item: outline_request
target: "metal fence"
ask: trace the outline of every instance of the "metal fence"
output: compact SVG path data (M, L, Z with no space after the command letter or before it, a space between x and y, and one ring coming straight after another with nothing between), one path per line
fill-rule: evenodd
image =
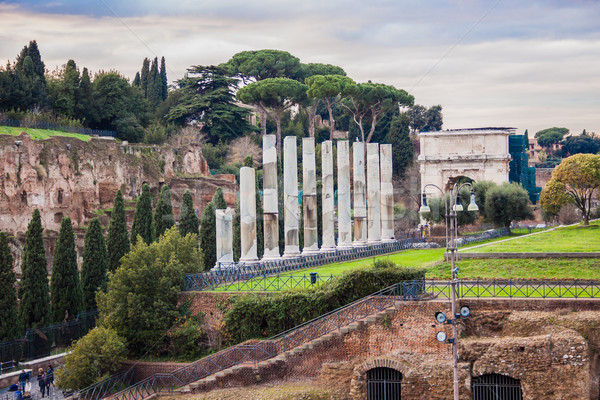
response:
M457 285L457 294L459 298L490 298L494 297L501 298L600 298L600 280L558 280L554 281L540 280L508 280L458 280ZM434 298L450 299L451 293L451 281L425 281L424 291Z
M204 273L185 275L185 291L193 291L210 290L222 285L272 275L328 264L375 256L408 249L413 247L414 239L405 239L394 242L373 244L366 246L347 249L341 249L330 252L307 255L286 259L267 261L255 264L234 263L226 265L222 264L220 269L215 269Z
M63 126L43 121L39 121L24 123L20 120L12 119L0 119L0 125L12 127L20 127L36 129L43 129L54 130L71 133L76 133L88 135L115 137L116 133L115 131L105 130L98 130L80 127L75 127Z
M156 393L171 392L173 388L180 387L236 365L244 363L256 364L269 359L336 330L393 306L397 300L419 300L424 294L424 281L417 280L410 282L401 282L342 307L273 337L253 345L237 345L187 365L167 374L155 374L122 391L111 396L111 400L139 400ZM95 400L101 397L86 396L86 400Z
M79 339L95 326L98 311L92 311L78 314L77 318L73 320L36 329L28 329L24 338L3 342L0 343L0 362L8 361L19 362L48 356L54 351L68 347L75 340Z
M322 276L316 273L311 273L302 275L286 275L282 276L278 274L273 276L263 277L257 277L250 280L242 280L224 284L217 287L212 288L212 290L221 291L237 291L241 292L264 291L281 291L312 287L318 287L325 283L334 279L334 274Z
M127 370L111 376L93 385L71 394L73 398L77 398L83 400L94 400L101 399L108 396L113 393L121 391L128 387L132 384L135 373L135 368L131 368Z

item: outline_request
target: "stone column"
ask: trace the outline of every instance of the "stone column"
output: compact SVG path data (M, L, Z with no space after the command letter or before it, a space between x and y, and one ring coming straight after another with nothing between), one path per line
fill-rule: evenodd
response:
M334 188L333 163L333 146L332 141L325 141L321 143L322 167L322 242L321 251L334 251L336 246L335 241Z
M393 170L392 159L392 144L380 144L380 169L381 191L381 236L383 241L394 241L394 193L392 179Z
M286 136L284 139L284 154L283 158L284 164L284 219L285 241L284 257L295 257L300 254L299 247L299 217L298 192L297 149L295 136Z
M361 246L367 244L367 223L366 219L367 215L366 204L366 190L365 171L364 148L364 144L361 142L355 142L353 145L353 189L354 211L354 240L353 244L356 246Z
M231 208L225 209L216 209L216 257L217 259L215 267L219 268L219 267L223 268L228 267L234 262L233 257L233 227L232 223L233 217L233 213Z
M280 258L279 247L278 197L277 164L276 135L265 135L263 138L263 199L264 209L263 213L264 235L264 252L263 259L266 260Z
M348 141L337 141L337 169L338 173L337 178L338 202L338 241L337 248L347 248L352 246L352 228L351 205L350 178L349 151L349 145Z
M256 202L255 169L248 167L242 167L240 170L240 217L241 239L241 253L240 262L249 263L253 263L258 261L257 253Z
M316 178L316 166L314 138L303 138L302 143L303 184L303 196L302 200L304 224L304 241L303 254L308 254L313 253L319 250L318 245L317 201Z
M375 143L369 143L367 146L367 202L368 206L367 223L367 228L368 242L372 243L381 242L381 193L380 176L379 153L379 144Z

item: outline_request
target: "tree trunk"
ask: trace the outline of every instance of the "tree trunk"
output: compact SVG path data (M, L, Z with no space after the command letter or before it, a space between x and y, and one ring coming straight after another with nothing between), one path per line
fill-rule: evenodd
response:
M267 127L266 129L267 122L267 118L266 111L261 106L260 110L261 126L261 132L262 136L265 136L267 132Z
M326 102L327 109L329 114L330 134L330 140L333 141L334 132L335 128L335 122L333 118L332 109L332 107L330 103L328 102Z

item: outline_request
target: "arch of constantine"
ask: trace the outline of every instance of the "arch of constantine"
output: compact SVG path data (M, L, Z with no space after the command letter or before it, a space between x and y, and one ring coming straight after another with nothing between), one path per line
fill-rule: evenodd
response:
M462 129L420 133L420 153L418 160L420 165L421 183L421 190L428 184L434 184L443 189L447 189L462 177L466 177L476 181L487 180L499 184L509 181L509 164L511 157L509 150L509 136L515 134L516 128L479 128L475 129Z

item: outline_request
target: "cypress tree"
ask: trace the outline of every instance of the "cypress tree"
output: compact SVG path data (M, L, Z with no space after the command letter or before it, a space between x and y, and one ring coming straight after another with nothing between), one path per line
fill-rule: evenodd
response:
M20 333L19 318L18 318L16 289L16 277L13 268L13 258L8 243L8 237L6 233L0 231L0 341L10 340L18 337Z
M142 192L138 199L134 215L131 234L131 245L136 245L138 235L141 236L145 243L148 244L152 243L156 237L155 228L152 215L152 209L150 189L147 183L142 186Z
M115 196L113 210L110 221L107 238L108 264L109 271L114 272L120 265L121 258L130 251L130 244L126 221L123 198L121 190L118 190Z
M217 188L214 195L213 196L212 202L214 206L215 210L218 209L226 209L227 207L226 201L225 201L222 189L221 187Z
M145 97L147 97L147 92L149 81L150 60L148 58L144 58L140 76L141 87L143 91Z
M170 228L175 224L171 200L171 194L169 186L165 184L162 186L156 206L154 214L154 223L156 230L156 236L157 238L164 234L164 232Z
M209 270L216 265L216 224L215 207L213 201L208 203L203 212L201 220L200 231L201 248L204 256L203 260L204 262L204 269Z
M238 198L235 204L235 209L232 223L233 227L233 242L232 246L233 250L234 261L238 262L241 255L241 232L240 209L240 203Z
M185 236L190 233L198 235L199 231L199 222L198 218L195 213L193 205L193 199L190 191L188 189L184 192L181 210L179 216L179 229L181 236Z
M108 260L108 255L102 231L102 227L98 218L95 218L91 220L84 238L84 246L83 259L81 271L81 282L83 294L84 309L88 311L97 309L95 297L98 290L106 290L107 280Z
M155 57L151 65L148 78L147 97L148 101L153 108L156 108L162 99L162 93L161 82L159 72L158 61Z
M52 322L57 323L70 320L75 318L79 312L83 311L83 297L77 264L77 255L75 247L75 239L72 224L70 217L65 217L62 221L57 241L55 245L51 278L51 288L50 293Z
M257 219L256 223L257 235L257 255L259 259L262 258L264 251L264 242L263 219L263 210L261 201L262 199L257 186L256 195L256 211Z
M18 293L19 301L19 310L20 320L25 328L32 328L44 326L49 322L49 302L50 304L48 277L45 252L43 244L41 217L38 208L34 211L26 233L26 243L23 251L21 268L22 272Z
M131 86L140 87L141 83L141 81L140 72L136 72L135 78L134 79Z
M166 64L164 56L161 58L160 75L161 91L162 97L160 98L164 101L167 98L168 94L168 84L166 70Z

